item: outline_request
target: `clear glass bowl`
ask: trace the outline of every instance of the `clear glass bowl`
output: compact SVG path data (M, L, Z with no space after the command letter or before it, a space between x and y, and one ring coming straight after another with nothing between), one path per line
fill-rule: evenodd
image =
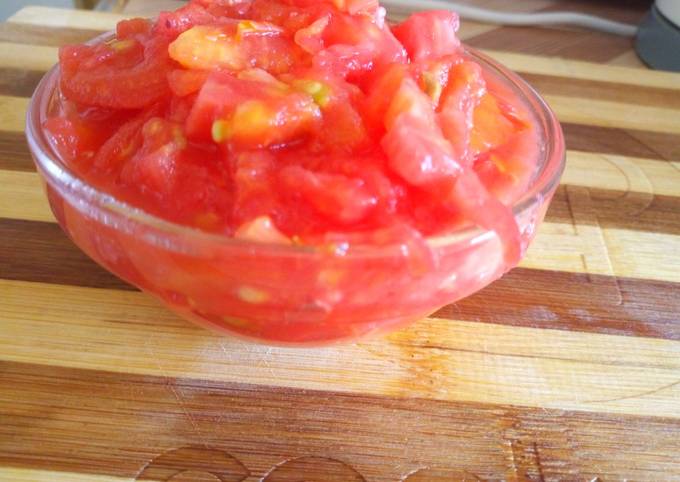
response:
M319 345L342 341L352 341L370 334L383 333L411 323L483 288L513 267L504 263L500 242L494 233L470 227L448 235L427 239L437 258L434 268L424 269L407 254L401 245L354 248L345 253L331 253L325 248L264 245L207 233L160 219L98 190L76 175L61 161L49 142L43 127L58 87L59 69L57 64L42 80L34 95L27 114L27 139L38 170L44 181L51 209L62 228L85 253L114 274L162 300L169 308L201 326L265 343L292 345ZM562 130L552 111L534 90L516 75L482 54L469 49L467 54L482 66L486 75L491 76L525 103L537 126L539 140L538 159L529 190L512 206L522 233L523 253L528 247L545 215L564 168L565 150Z

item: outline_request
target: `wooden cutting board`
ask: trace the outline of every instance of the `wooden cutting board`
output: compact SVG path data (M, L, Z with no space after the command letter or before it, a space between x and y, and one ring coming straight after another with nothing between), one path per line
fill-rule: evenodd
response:
M49 211L23 137L24 112L35 84L55 60L57 45L84 40L113 27L119 16L31 7L21 11L0 28L0 481L275 481L637 480L680 480L680 75L602 64L630 56L630 40L566 30L514 29L467 24L462 32L469 43L482 48L526 77L546 96L563 122L569 147L567 172L540 233L524 264L482 292L387 338L346 346L309 350L270 348L219 337L181 321L149 297L113 277L90 261L63 235Z

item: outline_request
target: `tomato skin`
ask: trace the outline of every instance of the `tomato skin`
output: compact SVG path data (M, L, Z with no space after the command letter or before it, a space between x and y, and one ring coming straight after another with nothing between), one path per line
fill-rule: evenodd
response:
M159 214L207 231L275 239L323 239L324 233L355 230L367 233L399 224L429 235L470 222L497 232L507 245L509 260L516 254L511 220L504 206L525 184L531 166L524 162L534 138L525 109L514 107L515 98L488 86L480 66L466 58L455 35L459 18L449 11L419 12L393 28L384 22L384 12L375 0L192 0L178 11L161 13L155 22L135 18L119 23L114 41L90 46L66 46L61 51L61 92L77 108L48 121L47 127L63 155L103 185ZM373 242L377 237L356 237Z
M435 59L443 56L456 54L460 49L460 42L456 36L459 25L458 15L450 11L443 10L441 11L429 11L414 14L394 28L394 35L404 46L409 56L412 61L419 61Z
M212 24L218 19L198 2L191 2L173 12L161 12L153 28L153 32L157 35L166 37L170 41L174 40L182 33L198 25Z
M123 20L118 23L116 29L116 36L118 40L124 40L136 38L145 38L150 32L152 28L152 24L150 20L142 18L135 18L127 20Z
M219 143L222 139L216 139L216 122L224 123L224 139L243 148L265 147L280 144L302 136L316 128L322 113L308 94L289 90L286 86L274 81L251 80L237 77L227 72L217 72L212 74L201 90L186 124L186 130L189 137L198 140L212 139Z
M450 146L443 138L442 134L428 128L426 124L409 113L399 117L388 131L382 142L382 146L390 160L390 168L411 185L425 187L438 184L443 182L448 183L450 178L455 178L461 170L460 164L456 160ZM410 141L404 142L404 138Z
M141 146L143 141L142 128L148 119L155 115L158 111L158 107L154 107L134 117L119 127L115 133L100 147L94 159L94 165L98 170L106 175L111 176L120 171L127 161L134 156L137 151Z
M60 88L66 97L82 104L117 109L137 109L146 107L170 95L166 76L172 65L167 53L167 43L161 39L150 39L143 49L143 53L138 52L134 45L120 52L106 46L67 46L61 48L59 54L62 70Z
M318 68L332 71L344 78L353 75L362 75L376 67L396 63L406 63L407 59L406 52L387 26L380 28L369 18L361 15L357 16L351 16L343 14L334 14L322 34L323 43L326 48L315 55L313 62Z
M477 175L472 170L466 169L459 174L452 190L449 202L475 224L480 227L495 232L503 243L505 263L509 266L515 266L519 261L522 255L521 248L521 237L517 222L511 209L506 206L489 192L482 183Z
M365 219L378 202L377 198L370 192L363 181L358 178L352 178L339 174L315 173L298 166L289 166L280 171L279 176L284 187L298 194L317 211L331 220L340 224L355 224Z
M479 104L486 93L486 85L479 65L468 61L464 61L454 66L450 69L448 82L443 92L439 107L439 121L445 136L452 144L456 155L464 165L469 166L473 161L474 148L470 145L475 121L475 113ZM477 141L481 140L477 135Z
M97 149L106 138L106 133L103 135L94 131L87 125L77 119L70 119L62 117L54 117L45 122L44 127L50 134L54 144L59 154L68 161L83 168L91 162Z
M198 70L192 70L176 69L168 72L168 80L169 86L174 95L178 97L185 97L200 91L210 75L210 71Z
M129 205L189 229L172 230L165 245L143 226L131 233L88 218L55 191L49 195L54 211L77 243L107 268L163 299L177 311L212 327L267 341L306 343L348 339L411 321L485 286L517 263L547 205L519 229L511 208L532 183L539 153L538 123L505 78L479 66L457 40L458 16L444 11L417 13L394 27L385 22L386 11L374 0L190 0L178 11L161 13L156 21L133 19L118 23L116 38L94 45L66 46L61 51L61 86L45 129L60 158L83 180ZM489 232L469 242L450 239L470 226ZM194 229L220 236L195 236Z

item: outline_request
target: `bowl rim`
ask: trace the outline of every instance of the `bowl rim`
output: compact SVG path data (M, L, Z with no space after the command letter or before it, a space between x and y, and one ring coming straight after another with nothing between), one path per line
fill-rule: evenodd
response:
M116 198L112 195L98 189L84 180L63 163L47 138L43 125L59 82L60 65L57 63L44 75L31 98L27 111L25 134L38 171L64 197L79 200L76 206L81 212L93 206L104 213L103 217L110 221L111 217L122 216L125 222L149 228L176 239L204 242L230 247L252 248L256 246L279 252L293 254L327 252L328 248L323 246L271 244L238 239L222 234L211 233L164 219ZM516 219L533 206L542 202L554 192L558 185L566 165L566 149L562 128L555 114L542 97L520 76L486 55L463 44L464 53L482 66L483 70L492 72L506 87L510 87L526 106L537 122L540 146L537 163L540 167L526 192L513 203L512 210ZM495 233L473 225L466 225L455 231L441 235L425 237L428 246L440 248L464 242L477 244L487 240ZM352 254L375 254L399 245L360 245L351 245ZM116 32L110 31L91 39L88 44L96 43L111 38ZM168 242L155 234L152 238L168 248ZM85 205L83 199L91 204Z

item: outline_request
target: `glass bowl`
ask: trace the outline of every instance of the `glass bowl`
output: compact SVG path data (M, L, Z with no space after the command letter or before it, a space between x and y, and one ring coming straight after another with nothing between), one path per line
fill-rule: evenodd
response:
M471 227L427 240L437 261L425 270L405 245L363 246L337 249L259 244L208 233L169 222L147 213L98 190L77 176L62 162L50 143L43 128L58 85L59 69L57 64L41 81L28 108L26 134L32 155L44 182L51 209L62 228L85 253L112 273L163 301L171 310L204 327L260 342L281 345L321 345L342 341L353 341L368 335L383 333L407 325L483 288L513 267L505 265L501 244L495 233ZM538 129L538 159L529 188L513 206L522 235L522 248L525 252L545 214L564 168L565 150L562 131L553 113L536 92L518 76L480 53L467 48L467 55L480 64L486 73L524 102Z

